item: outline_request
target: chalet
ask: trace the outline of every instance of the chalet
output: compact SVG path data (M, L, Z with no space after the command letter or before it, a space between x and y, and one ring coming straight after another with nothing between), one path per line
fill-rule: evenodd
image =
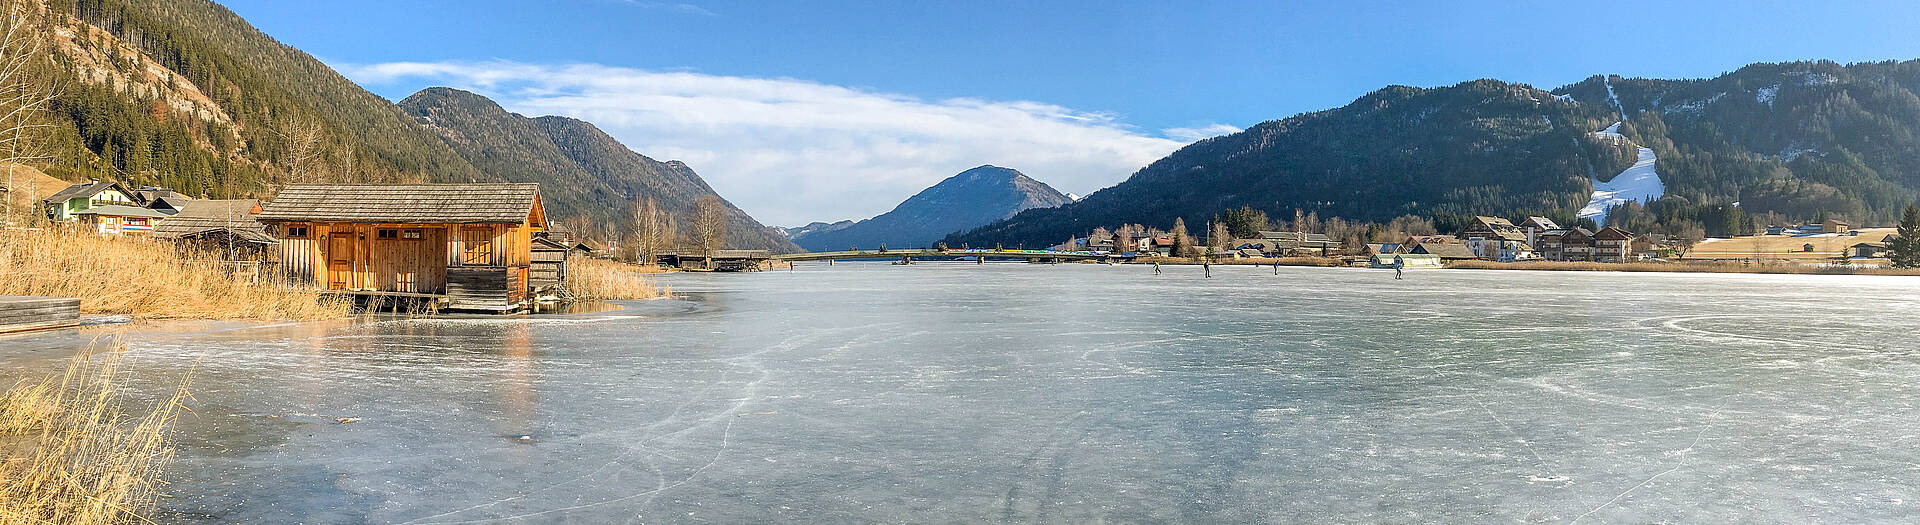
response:
M1850 224L1846 222L1833 219L1829 219L1822 222L1820 230L1821 233L1837 234L1849 232Z
M1881 258L1886 256L1887 246L1885 243L1863 242L1850 246L1854 258Z
M137 208L142 207L144 203L138 201L134 193L117 183L109 181L90 181L84 183L71 185L51 195L43 200L47 217L55 222L70 222L79 219L77 213L91 208L110 205Z
M1413 246L1407 253L1432 255L1444 260L1458 260L1475 259L1479 256L1464 244L1446 243L1422 243Z
M185 201L181 209L155 226L152 236L157 239L167 239L204 248L234 259L263 260L274 254L271 248L279 243L255 217L262 211L258 201L247 199L197 200Z
M1532 257L1532 251L1527 242L1527 234L1506 219L1497 217L1476 216L1473 224L1461 232L1458 237L1464 239L1466 246L1482 259L1499 260L1512 260Z
M108 204L89 207L72 213L70 223L89 225L99 233L112 235L125 234L149 234L155 229L155 225L169 216L165 213L141 207L116 204Z
M144 207L170 215L178 214L184 207L192 199L171 189L152 186L143 186L133 191L135 201L139 203Z
M1526 242L1537 249L1542 245L1537 238L1548 231L1565 230L1550 218L1537 216L1529 216L1516 227L1526 235Z
M1576 227L1563 232L1550 242L1554 248L1548 255L1551 260L1570 261L1589 261L1594 259L1594 233L1582 227Z
M1259 231L1258 236L1269 245L1265 251L1278 255L1323 255L1342 250L1340 243L1321 233L1270 231Z
M1595 233L1593 237L1593 245L1592 260L1599 262L1625 262L1633 258L1632 243L1635 237L1631 233L1616 227L1608 226Z
M513 311L528 305L531 299L530 269L533 235L548 225L537 184L477 183L471 184L362 185L346 184L297 184L288 186L256 216L280 242L280 257L288 279L341 293L366 297L389 296L436 299L455 310Z

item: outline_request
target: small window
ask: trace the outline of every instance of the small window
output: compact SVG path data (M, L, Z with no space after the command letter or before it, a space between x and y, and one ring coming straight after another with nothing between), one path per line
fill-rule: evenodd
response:
M393 229L379 229L377 232L377 238L385 240L395 239L399 239L399 230Z
M401 239L418 240L423 238L423 234L422 230L405 230L401 232Z
M308 227L303 225L299 225L297 226L286 226L286 238L308 238Z

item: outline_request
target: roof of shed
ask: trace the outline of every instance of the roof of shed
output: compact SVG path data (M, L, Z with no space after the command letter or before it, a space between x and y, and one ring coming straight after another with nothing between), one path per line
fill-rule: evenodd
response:
M258 201L247 199L229 199L225 200L195 200L184 203L180 212L156 224L152 235L157 238L172 238L224 231L247 241L270 244L278 242L266 232L265 226L256 220L252 212Z
M258 218L264 221L365 222L431 224L478 223L519 223L528 220L538 206L539 185L530 183L474 183L467 184L364 185L340 184L297 184L288 186L271 202L266 205Z

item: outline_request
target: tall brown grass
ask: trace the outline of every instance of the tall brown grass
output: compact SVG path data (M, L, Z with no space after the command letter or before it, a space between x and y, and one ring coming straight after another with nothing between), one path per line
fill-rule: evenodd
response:
M143 522L158 494L161 473L174 457L167 435L187 393L185 379L172 396L140 414L125 411L125 399L115 382L124 348L93 355L85 351L72 360L63 375L36 382L20 382L0 396L0 525L49 524L95 524Z
M180 250L171 243L132 236L111 237L53 227L45 230L0 229L0 294L78 297L84 312L132 315L145 318L173 318L294 320L341 318L350 314L350 303L322 298L316 291L288 286L272 276L236 276L214 255Z
M1504 262L1473 260L1460 260L1446 262L1446 268L1512 270L1580 271L1710 273L1797 274L1838 275L1888 275L1903 276L1920 275L1920 269L1903 269L1841 265L1816 265L1778 262L1695 261L1606 263L1575 261L1538 261Z
M581 257L568 259L564 285L573 298L579 300L617 300L658 298L669 294L669 290L657 287L649 280L639 275L643 273L658 272L644 267L610 260Z

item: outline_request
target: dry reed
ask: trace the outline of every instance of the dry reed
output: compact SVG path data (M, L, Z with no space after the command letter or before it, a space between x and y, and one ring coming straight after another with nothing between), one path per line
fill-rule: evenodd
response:
M340 318L350 314L350 305L343 301L323 299L315 290L293 287L272 276L237 275L211 254L180 250L171 243L130 236L103 236L88 232L57 228L41 230L0 230L0 288L0 294L79 297L84 312L128 315L146 318L171 318L297 320Z
M645 267L602 259L576 257L568 260L564 285L573 298L579 300L617 300L658 298L668 295L669 291L656 287L647 279L638 274L649 272Z
M124 411L125 397L115 382L124 348L94 355L83 352L72 360L63 375L36 382L20 382L0 396L0 525L46 524L95 524L147 522L141 515L150 510L158 494L161 472L174 457L167 435L187 394L185 378L172 395L141 415Z
M1211 260L1212 265L1237 265L1270 266L1277 262L1282 266L1335 267L1348 266L1346 262L1338 258L1326 257L1284 257L1274 258L1222 258ZM1165 265L1202 265L1201 259L1197 258L1175 257L1140 257L1133 260L1134 263L1145 264L1159 263Z

